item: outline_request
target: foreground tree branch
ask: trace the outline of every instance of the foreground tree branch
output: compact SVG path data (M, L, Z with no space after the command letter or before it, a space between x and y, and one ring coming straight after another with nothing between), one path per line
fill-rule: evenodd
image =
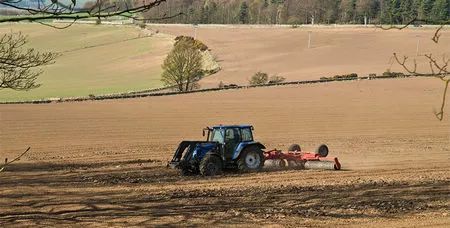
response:
M20 160L20 158L26 154L31 148L32 147L28 147L24 152L12 160L10 161L8 161L8 158L5 158L5 162L4 164L0 166L0 172L1 172L9 165L15 162Z
M135 20L148 20L140 16L140 14L158 6L162 3L166 2L166 0L151 0L115 1L97 0L92 4L81 6L77 2L76 0L63 0L41 1L39 5L35 7L24 7L20 4L24 0L0 0L0 5L6 6L25 14L20 16L6 17L0 18L0 23L5 22L20 22L22 21L37 22L47 25L49 20L71 20L72 24L78 20L92 18L103 19L118 16L122 16L127 18L131 18ZM158 20L169 19L181 15L181 12L170 15L164 15L159 18L151 18L151 20Z
M439 111L434 112L435 115L441 122L444 118L444 113L446 102L446 98L448 89L450 82L450 73L448 68L450 61L444 54L442 57L442 61L439 61L432 53L423 55L424 59L425 57L428 62L429 66L429 71L419 72L417 69L417 63L416 59L412 60L412 65L408 60L408 56L404 56L400 59L397 53L392 53L395 60L404 70L413 75L418 76L434 77L441 80L444 84L444 90L440 107ZM441 32L444 27L445 26L450 24L450 20L439 21L421 20L423 19L414 18L405 25L400 26L396 26L392 25L387 27L379 26L381 28L385 30L394 29L402 30L415 23L419 23L436 24L440 26L435 30L433 37L431 39L435 44L439 44L439 40L441 36Z
M26 48L27 40L26 36L25 36L20 33L12 33L3 35L0 39L0 89L27 90L33 89L39 87L40 85L36 80L42 72L39 67L53 63L58 54L47 52L39 52L32 48Z

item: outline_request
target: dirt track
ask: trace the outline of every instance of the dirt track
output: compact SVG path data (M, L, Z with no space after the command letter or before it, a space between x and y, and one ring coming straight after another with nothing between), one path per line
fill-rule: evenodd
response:
M37 105L1 105L1 157L16 153L28 145L33 148L23 161L13 166L0 176L0 223L9 225L40 224L44 226L58 224L115 226L146 225L261 225L314 226L343 225L356 226L448 226L450 205L449 160L450 143L449 118L438 122L431 111L438 106L442 88L441 82L433 79L411 78L369 81L338 82L325 84L277 87L125 100ZM331 154L341 158L344 170L339 172L323 171L269 171L257 174L241 175L230 173L220 177L208 179L197 177L182 178L164 166L181 139L200 139L203 126L219 124L248 123L255 125L255 137L271 148L286 148L290 143L299 142L305 150L311 150L324 141L330 146Z

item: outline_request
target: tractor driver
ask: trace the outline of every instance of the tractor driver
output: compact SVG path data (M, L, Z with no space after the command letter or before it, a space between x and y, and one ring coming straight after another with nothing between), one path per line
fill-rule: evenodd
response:
M240 141L239 129L235 128L229 128L231 129L227 129L225 133L225 156L227 157L231 157L233 154L233 152Z

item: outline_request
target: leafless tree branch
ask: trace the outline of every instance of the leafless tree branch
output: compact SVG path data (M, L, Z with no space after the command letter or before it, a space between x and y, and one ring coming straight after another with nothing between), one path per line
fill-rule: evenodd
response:
M10 161L9 162L7 158L5 158L5 162L4 164L0 166L0 172L1 172L9 165L15 162L20 160L20 158L26 154L31 148L32 147L28 147L24 152L12 160Z
M36 7L24 7L19 4L23 0L0 0L0 5L6 6L13 9L26 13L26 15L0 18L0 23L5 22L18 22L25 21L36 22L56 28L62 29L70 26L77 21L81 19L97 18L102 19L118 16L122 16L124 17L142 21L149 20L159 20L168 19L182 15L183 13L179 12L172 15L164 15L159 18L142 18L140 14L160 5L168 0L141 0L132 1L131 6L124 1L114 1L96 0L95 3L90 6L79 6L75 0L66 5L57 0L53 0L49 3ZM52 26L44 21L53 20L67 20L74 21L67 26L61 27Z
M36 82L37 78L42 72L37 68L39 67L53 63L58 54L47 52L41 53L32 48L26 48L27 38L20 33L11 33L3 35L0 39L0 90L7 88L17 90L27 90L39 87L40 85Z
M450 19L448 20L436 21L432 20L422 19L415 17L409 21L405 24L400 26L394 25L389 25L387 26L383 25L379 25L375 27L385 30L389 30L393 29L402 30L414 24L428 24L441 25L436 30L433 37L432 38L433 42L438 43L441 35L440 33L444 26L450 24Z
M450 73L448 67L450 61L444 54L442 57L442 63L430 53L423 56L427 59L430 68L430 72L418 72L416 59L414 58L412 68L408 63L408 57L404 55L402 59L398 57L397 53L393 53L393 57L398 64L403 67L404 70L413 75L420 76L429 76L437 78L444 82L444 91L442 100L441 105L439 111L435 112L436 117L441 121L444 119L444 111L446 103L446 97L448 89L450 82ZM446 25L450 24L450 20L437 22L433 21L425 20L414 18L405 25L401 26L396 26L392 25L388 27L378 26L384 30L395 29L402 30L412 24L418 22L422 22L430 24L438 24L440 25L436 30L432 38L432 40L435 44L439 44L439 40L441 36L441 31L444 27Z

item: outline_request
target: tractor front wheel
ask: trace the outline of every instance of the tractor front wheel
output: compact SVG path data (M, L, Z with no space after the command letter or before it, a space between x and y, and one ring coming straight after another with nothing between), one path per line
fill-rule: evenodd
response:
M222 162L220 158L216 155L210 154L206 154L202 160L201 160L199 168L200 172L201 175L206 176L212 176L221 174L222 170Z
M259 147L253 146L251 146L243 150L242 153L238 161L238 167L239 171L244 172L256 172L261 170L264 164L264 157L263 152Z
M193 172L186 168L181 168L180 170L180 174L183 176L189 176L193 175Z

